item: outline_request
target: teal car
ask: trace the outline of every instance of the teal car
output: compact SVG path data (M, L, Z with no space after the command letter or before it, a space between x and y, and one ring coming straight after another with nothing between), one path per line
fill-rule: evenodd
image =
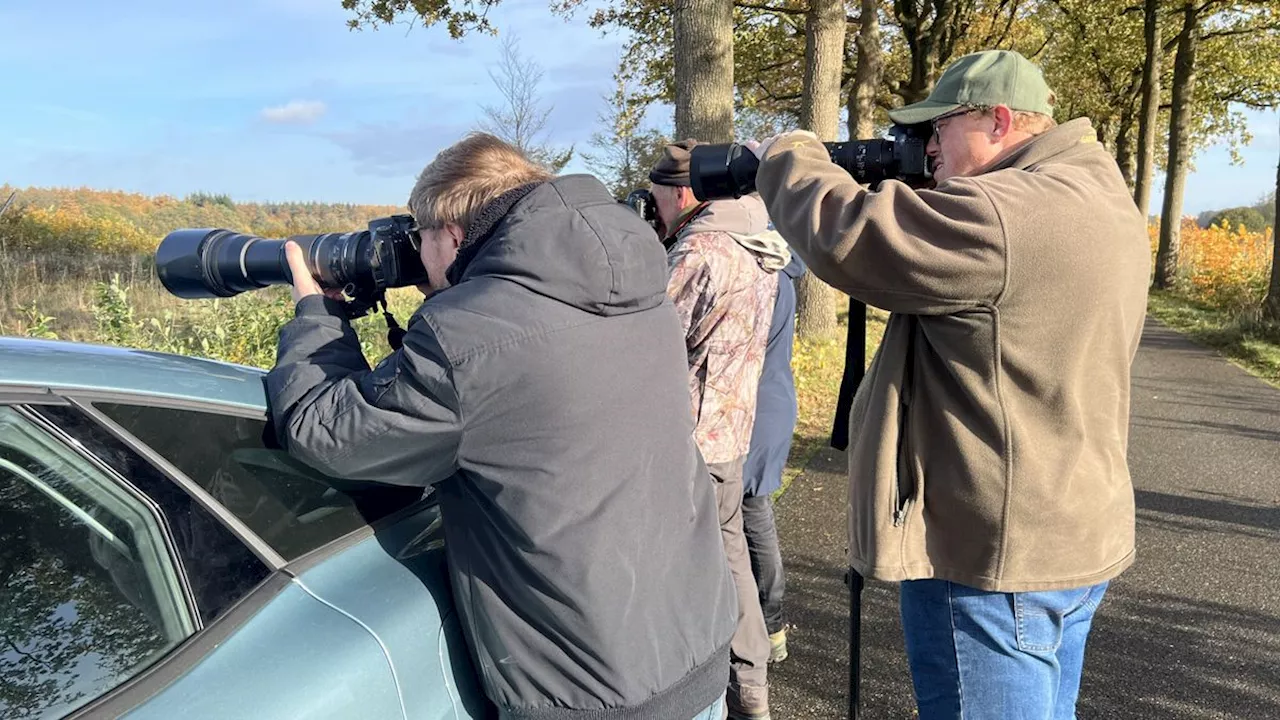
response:
M430 491L353 484L320 475L272 445L260 370L195 358L69 343L0 337L0 699L0 717L172 719L379 718L429 720L489 717L454 610L444 556L440 513Z

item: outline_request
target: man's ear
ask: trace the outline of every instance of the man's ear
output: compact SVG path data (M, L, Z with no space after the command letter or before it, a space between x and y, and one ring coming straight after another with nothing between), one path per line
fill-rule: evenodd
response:
M699 202L693 192L692 188L688 186L678 186L680 206L683 209L689 207L698 203Z
M449 223L445 225L454 248L455 249L459 248L465 236L465 232L458 224Z
M997 139L1005 138L1013 130L1014 118L1013 112L1008 106L1002 105L996 105L992 110L991 114L994 119L995 126L992 135Z

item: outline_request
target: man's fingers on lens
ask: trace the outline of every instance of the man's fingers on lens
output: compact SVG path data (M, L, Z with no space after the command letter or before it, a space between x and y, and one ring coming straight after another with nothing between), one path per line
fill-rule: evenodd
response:
M285 245L285 253L293 282L293 294L295 302L307 296L320 293L321 289L314 279L306 266L305 257L301 248L298 244L289 240Z

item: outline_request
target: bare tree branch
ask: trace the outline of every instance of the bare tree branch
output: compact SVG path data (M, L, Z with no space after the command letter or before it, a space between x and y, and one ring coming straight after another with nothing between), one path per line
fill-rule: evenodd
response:
M735 3L736 7L744 9L754 10L781 15L787 15L802 16L805 14L805 10L750 3Z
M552 106L543 107L539 94L539 86L543 77L543 70L536 62L522 56L516 36L508 36L502 42L502 54L496 69L489 69L490 77L503 99L503 104L482 106L485 118L481 124L482 128L515 146L531 159L545 165L554 172L558 172L572 158L572 147L566 151L554 149L546 140L546 128Z

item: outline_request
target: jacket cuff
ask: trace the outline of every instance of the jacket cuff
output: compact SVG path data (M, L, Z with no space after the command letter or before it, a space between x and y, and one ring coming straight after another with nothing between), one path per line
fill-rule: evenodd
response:
M333 317L345 320L347 316L344 305L339 301L330 298L322 294L314 294L303 298L296 304L295 317Z
M822 141L813 136L808 131L792 131L776 139L761 158L761 164L774 158L781 153L796 149L803 145L822 145Z

